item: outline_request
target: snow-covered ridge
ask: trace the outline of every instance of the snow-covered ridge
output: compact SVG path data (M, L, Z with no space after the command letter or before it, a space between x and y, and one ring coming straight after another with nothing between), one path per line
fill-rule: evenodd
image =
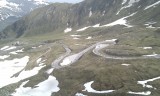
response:
M20 10L19 6L21 5L11 2L9 2L5 0L1 0L0 3L0 8L7 8L11 10L15 10L13 11L17 10Z
M49 3L45 0L18 0L20 1L16 0L11 1L13 0L0 0L0 21L4 22L2 21L5 20L10 17L15 17L17 18L22 17L22 16L36 8L38 8L40 6L44 5L48 5ZM29 6L31 7L28 7Z
M35 3L35 4L40 5L38 4L43 4L48 5L48 3L46 3L46 0L33 0ZM28 0L30 1L32 0L30 0Z

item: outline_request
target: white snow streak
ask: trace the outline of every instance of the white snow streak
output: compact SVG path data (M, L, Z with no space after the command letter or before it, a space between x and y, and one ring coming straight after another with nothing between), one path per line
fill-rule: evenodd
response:
M130 64L122 64L120 65L126 66L130 66Z
M4 51L5 49L9 48L9 46L5 46L0 49L0 50Z
M122 5L126 3L127 1L128 0L123 0Z
M77 32L84 31L92 26L87 26L89 27L85 27L77 30Z
M148 6L143 10L145 10L150 9L148 8L154 7L159 4L160 4L160 1L156 2L155 3Z
M152 93L150 91L142 92L134 92L130 91L127 93L137 95L150 95Z
M159 80L160 79L160 75L159 77L154 78L142 81L138 81L138 84L142 85L143 87L152 88L154 88L150 85L147 85L148 82L152 82L156 80Z
M139 2L141 0L130 0L127 5L123 6L117 13L116 15L118 15L122 10L130 7L134 5L132 4ZM125 2L125 0L123 2L126 3L128 1Z
M127 22L126 18L130 17L136 14L138 12L134 12L136 13L131 14L128 16L126 16L111 23L104 25L100 26L103 27L105 27L119 25L123 25L129 27L134 27L132 26L127 24Z

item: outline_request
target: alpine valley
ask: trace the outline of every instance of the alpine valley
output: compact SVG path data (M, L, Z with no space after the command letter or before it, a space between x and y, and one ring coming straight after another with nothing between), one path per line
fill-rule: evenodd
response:
M2 30L0 33L0 96L160 96L160 19L160 0L85 0L79 3L74 4L64 3L47 3L43 1L33 0L0 0L0 25ZM24 15L29 12L30 14Z

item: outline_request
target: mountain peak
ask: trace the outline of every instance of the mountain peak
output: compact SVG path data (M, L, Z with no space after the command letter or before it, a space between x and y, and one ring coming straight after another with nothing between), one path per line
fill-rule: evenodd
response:
M0 28L0 32L5 27L10 24L16 21L17 19L18 21L18 18L23 16L33 10L33 9L41 7L50 4L44 0L1 0L0 3L0 24L1 22Z

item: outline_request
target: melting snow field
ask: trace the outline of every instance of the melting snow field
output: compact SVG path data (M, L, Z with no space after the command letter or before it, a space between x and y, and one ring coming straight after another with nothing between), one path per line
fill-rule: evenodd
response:
M93 81L92 81L84 84L85 88L83 91L86 91L92 93L110 93L116 90L112 90L100 91L95 90L90 86L95 82Z
M4 59L3 60L11 56L9 55L2 55L4 56L0 56L0 59Z
M39 66L41 67L36 67L31 70L29 70L25 71L25 70L21 72L18 76L19 77L12 77L11 80L19 81L33 76L38 74L39 70L40 70L44 67L46 66Z
M58 86L59 82L57 81L55 77L51 76L48 76L50 77L46 80L42 82L37 85L35 85L35 88L28 87L24 88L26 87L22 87L29 81L25 82L23 82L18 89L17 89L15 90L17 91L10 95L17 96L52 96L50 95L54 92L58 92L60 89Z
M100 26L103 27L105 27L119 25L123 25L129 27L134 27L128 24L127 25L127 21L126 18L130 17L136 14L138 12L134 12L136 13L131 14L128 16L126 16L111 23L104 25Z
M19 59L15 59L11 60L0 61L0 76L4 78L1 78L0 81L0 88L1 88L9 84L17 82L19 80L11 78L13 75L14 74L22 70L27 64L29 60L29 57L27 56L24 57Z

